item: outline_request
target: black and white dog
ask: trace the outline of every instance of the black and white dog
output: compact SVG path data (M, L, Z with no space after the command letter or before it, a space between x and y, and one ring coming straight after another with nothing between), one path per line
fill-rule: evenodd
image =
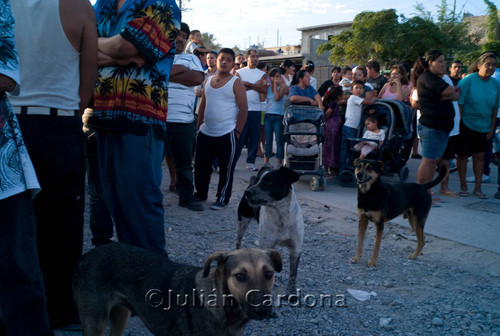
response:
M290 294L295 291L295 287L298 267L303 242L304 230L304 223L301 210L295 195L292 184L301 178L298 173L286 167L276 169L262 168L256 177L252 177L249 187L245 190L244 195L239 204L238 211L237 239L236 248L240 249L243 236L250 222L254 217L259 223L259 242L260 248L270 248L278 246L285 246L289 249L290 257L290 275L287 286L287 292Z

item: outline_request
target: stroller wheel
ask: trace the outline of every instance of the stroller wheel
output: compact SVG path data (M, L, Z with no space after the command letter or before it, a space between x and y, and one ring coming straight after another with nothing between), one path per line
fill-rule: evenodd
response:
M400 179L401 184L402 183L406 181L409 175L409 168L406 166L402 166L398 174Z
M341 186L346 187L353 187L355 184L356 179L354 174L352 171L348 170L343 170L338 176L337 178Z
M311 190L316 191L321 191L325 189L326 185L326 178L323 176L313 176L311 179L310 184Z

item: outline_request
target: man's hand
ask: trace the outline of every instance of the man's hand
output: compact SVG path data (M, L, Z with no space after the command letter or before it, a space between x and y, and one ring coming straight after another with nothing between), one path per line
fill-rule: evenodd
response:
M0 93L13 91L16 87L16 82L11 78L5 75L1 74L0 75Z

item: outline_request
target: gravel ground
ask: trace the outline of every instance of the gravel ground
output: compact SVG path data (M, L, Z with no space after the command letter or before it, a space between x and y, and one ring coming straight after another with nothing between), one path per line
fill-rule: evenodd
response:
M298 295L301 299L300 305L274 301L276 317L269 320L249 322L245 331L245 335L451 335L500 335L500 258L498 254L427 235L424 254L414 261L406 258L416 247L415 237L409 228L387 223L376 269L366 267L373 246L375 233L374 225L370 224L365 241L364 253L360 264L349 264L349 259L354 256L357 242L357 214L299 198L305 221L305 235L302 255L297 279ZM164 178L167 247L170 257L175 261L201 266L208 255L214 251L234 249L236 237L236 208L248 181L247 175L235 178L232 201L227 208L219 211L207 210L200 212L193 212L177 206L177 195L168 191L168 176ZM273 294L284 294L288 277L288 250L279 248L284 262L283 271L277 275ZM131 319L125 336L151 335L136 316ZM257 247L257 223L252 223L244 238L243 247ZM348 288L374 293L367 301L358 301L349 293ZM90 234L86 227L85 240L85 250L91 249ZM56 336L76 336L82 333L68 332L57 332ZM215 195L217 178L214 174L211 189ZM214 200L210 197L206 204L207 208Z

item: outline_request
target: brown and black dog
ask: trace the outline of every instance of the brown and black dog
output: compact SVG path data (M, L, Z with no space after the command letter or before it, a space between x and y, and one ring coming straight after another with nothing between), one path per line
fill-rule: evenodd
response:
M282 259L276 250L242 249L232 252L226 251L214 252L206 260L203 268L176 263L165 256L123 243L113 243L96 248L85 255L75 271L73 287L74 297L79 310L84 336L104 336L108 323L110 324L110 336L123 335L130 313L137 315L154 335L214 335L243 335L244 328L250 319L261 320L272 316L272 308L266 301L270 295L274 282L274 273L282 271ZM212 262L217 262L217 267L211 267Z
M357 159L354 163L358 189L358 217L359 221L358 232L358 242L356 256L351 259L352 264L360 261L364 239L369 221L373 222L376 226L376 238L372 256L367 266L376 266L380 246L384 228L384 223L402 214L408 219L411 226L417 237L417 248L408 258L415 259L420 255L424 245L424 226L432 204L432 198L428 190L441 182L448 174L447 166L441 166L438 177L431 182L424 184L411 183L393 184L384 183L379 177L384 164L380 161L361 159Z

